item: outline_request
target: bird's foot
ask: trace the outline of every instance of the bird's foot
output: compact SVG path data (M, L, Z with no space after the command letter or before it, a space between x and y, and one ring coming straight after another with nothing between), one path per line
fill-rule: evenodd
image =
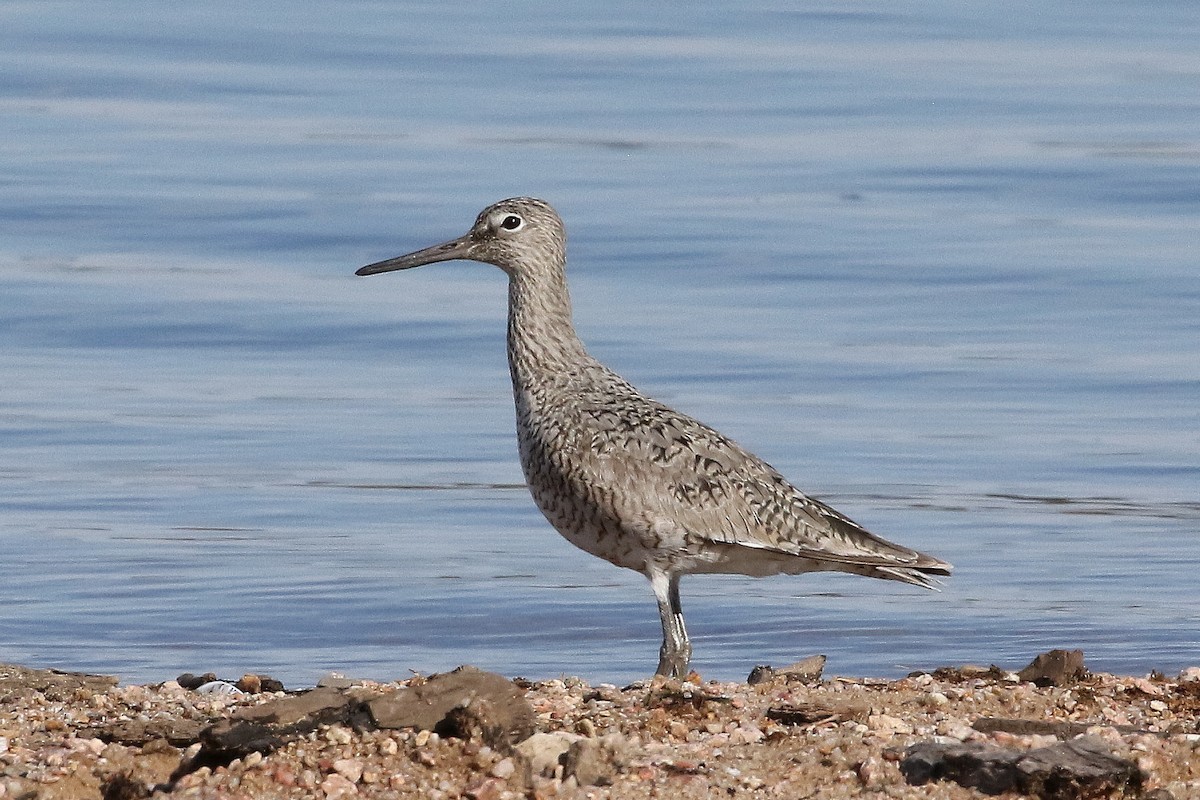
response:
M689 672L691 649L690 644L686 644L678 649L669 649L664 646L660 651L660 657L656 674L680 680L685 679Z

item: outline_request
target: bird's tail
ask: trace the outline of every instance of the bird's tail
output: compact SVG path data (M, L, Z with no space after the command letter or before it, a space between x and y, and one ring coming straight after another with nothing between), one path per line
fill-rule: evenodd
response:
M949 563L921 553L919 560L910 566L901 567L881 566L870 567L872 577L898 581L928 589L937 591L941 583L935 576L950 576L954 567Z

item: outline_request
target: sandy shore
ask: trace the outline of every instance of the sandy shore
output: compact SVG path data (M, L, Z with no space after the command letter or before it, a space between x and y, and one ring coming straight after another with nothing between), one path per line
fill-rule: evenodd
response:
M1062 784L1010 791L1003 796L1200 798L1200 668L1175 676L1127 677L1103 674L1069 676L1041 687L1000 669L957 668L888 681L780 672L750 684L653 680L622 688L570 679L516 684L482 672L393 683L349 682L305 693L283 692L251 676L240 691L221 681L187 689L177 681L125 687L110 678L0 665L0 798L134 798L152 796L212 798L472 798L821 798L983 798L967 765L921 777L913 747L920 743L1012 762L1029 754L1059 754L1078 743L1133 771L1109 784ZM454 704L455 715L433 708L434 724L406 722L405 714L437 705L437 691L466 691L453 680L480 681Z

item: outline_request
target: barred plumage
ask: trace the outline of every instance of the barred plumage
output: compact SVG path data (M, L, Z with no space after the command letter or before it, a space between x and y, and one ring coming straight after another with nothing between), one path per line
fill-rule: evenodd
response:
M515 197L485 208L467 234L449 242L361 268L356 274L366 275L461 258L496 265L509 275L508 355L514 395L520 459L533 499L551 524L571 543L618 566L636 570L649 578L657 599L664 634L657 673L681 677L687 673L691 652L679 599L679 578L693 573L733 573L758 576L832 570L932 587L931 575L950 575L951 564L875 536L842 514L796 489L775 469L715 430L646 396L588 354L574 331L565 273L565 232L558 214L544 201Z

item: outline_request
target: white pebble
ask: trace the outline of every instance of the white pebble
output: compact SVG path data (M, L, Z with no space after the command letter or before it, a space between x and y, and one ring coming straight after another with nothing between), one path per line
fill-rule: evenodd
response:
M196 694L215 695L239 696L244 694L241 690L231 683L224 681L217 680L204 683L195 689Z

